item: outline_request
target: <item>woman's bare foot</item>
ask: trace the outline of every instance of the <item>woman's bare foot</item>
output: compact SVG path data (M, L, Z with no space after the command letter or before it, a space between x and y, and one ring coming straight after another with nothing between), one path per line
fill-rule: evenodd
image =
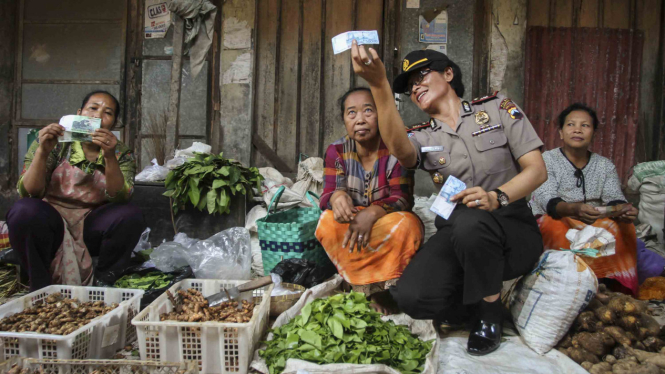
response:
M400 311L395 301L388 290L384 290L373 294L370 297L371 302L370 307L380 314L387 315L397 314L401 312Z

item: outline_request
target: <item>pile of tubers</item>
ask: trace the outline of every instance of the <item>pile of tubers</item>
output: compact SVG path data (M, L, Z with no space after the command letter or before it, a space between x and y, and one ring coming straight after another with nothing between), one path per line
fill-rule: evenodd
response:
M45 298L41 303L25 309L23 311L4 318L0 322L0 331L15 332L33 332L58 335L67 335L87 324L94 319L107 314L118 306L117 302L107 307L103 301L85 302L81 302L77 299L67 299L60 293L54 293Z
M6 373L8 374L38 374L51 373L51 370L44 371L42 368L37 369L21 368L17 365L16 365ZM89 373L92 374L115 374L121 372L125 372L120 366L116 365L105 365L97 368ZM132 374L148 374L152 372L145 368L145 370L138 366L133 366L129 368L129 369ZM186 370L182 369L173 374L184 374ZM85 372L88 373L87 369Z
M242 299L240 303L237 301L232 301L224 302L213 307L208 307L208 302L199 291L190 288L186 291L180 289L177 293L179 300L177 300L169 290L165 291L175 310L168 313L164 313L159 316L161 321L202 322L206 322L210 321L221 322L246 323L250 321L253 315L254 304Z
M597 295L577 318L570 330L557 345L557 349L575 361L592 374L658 374L665 373L665 342L662 340L665 336L656 320L648 314L647 304L624 294L609 292L605 286L601 284Z

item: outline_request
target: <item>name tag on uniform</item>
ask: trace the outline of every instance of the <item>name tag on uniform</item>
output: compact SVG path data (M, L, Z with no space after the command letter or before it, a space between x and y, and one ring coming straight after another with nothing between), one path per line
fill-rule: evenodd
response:
M427 146L425 147L421 147L421 152L423 153L436 152L440 152L444 150L444 147L442 146Z

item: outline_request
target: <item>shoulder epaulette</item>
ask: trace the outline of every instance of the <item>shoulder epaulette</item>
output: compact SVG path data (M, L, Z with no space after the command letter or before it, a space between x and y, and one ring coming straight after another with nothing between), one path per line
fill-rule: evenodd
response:
M427 121L406 126L406 131L409 132L410 132L423 129L425 128L432 127L432 123L431 122L432 120L428 121Z
M477 104L483 103L491 100L496 99L499 91L496 91L490 95L486 95L486 96L474 99L471 103L474 105Z

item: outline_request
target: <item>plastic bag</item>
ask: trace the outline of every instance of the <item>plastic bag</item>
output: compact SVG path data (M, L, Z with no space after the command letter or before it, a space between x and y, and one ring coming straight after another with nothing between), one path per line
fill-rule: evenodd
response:
M248 212L246 216L246 224L245 228L250 231L250 244L252 255L252 272L258 276L263 276L264 273L262 256L260 244L258 237L258 228L256 222L257 220L266 216L267 215L267 211L265 207L257 205Z
M146 166L140 173L136 175L135 180L142 182L148 182L161 181L165 180L170 170L170 169L164 166L160 166L156 158L151 161L152 165Z
M150 258L157 269L165 272L169 272L181 267L188 266L189 264L184 254L186 253L186 249L182 244L174 242L165 242L160 245L150 254Z
M286 288L282 286L282 278L278 274L270 273L274 286L274 287L271 293L271 297L295 294L299 294L303 292L302 291L290 289Z
M248 230L240 227L236 227L220 232L205 240L201 240L186 250L181 244L179 249L178 249L191 267L196 277L202 279L214 279L247 280L251 278L251 259L250 238Z
M593 272L583 260L571 252L565 251L548 250L542 255L536 268L529 274L523 277L518 283L510 298L510 310L515 325L526 344L537 353L544 354L551 350L567 332L578 315L594 297L598 287L597 279Z
M438 194L432 194L429 198L427 197L414 196L414 202L413 213L419 217L423 223L425 230L423 241L423 243L427 241L432 236L438 231L435 225L436 213L432 212L430 208L435 200L437 195Z
M176 150L175 153L174 158L165 162L165 167L171 170L175 168L184 164L188 158L194 157L196 153L210 153L212 149L211 146L204 143L198 142L193 142L193 144L188 148L181 150Z
M314 262L304 259L291 258L282 261L275 266L271 272L280 276L284 282L289 283L297 284L305 287L310 288L322 283L336 273L334 268L321 268Z
M135 253L137 253L151 248L152 247L149 240L149 235L151 231L149 227L144 230L144 231L141 235L141 236L138 242L133 251Z
M613 235L603 228L587 225L581 230L573 229L569 229L565 235L571 244L570 245L570 250L576 250L593 249L594 255L586 253L590 257L598 257L614 255L616 251L615 247L616 241Z

